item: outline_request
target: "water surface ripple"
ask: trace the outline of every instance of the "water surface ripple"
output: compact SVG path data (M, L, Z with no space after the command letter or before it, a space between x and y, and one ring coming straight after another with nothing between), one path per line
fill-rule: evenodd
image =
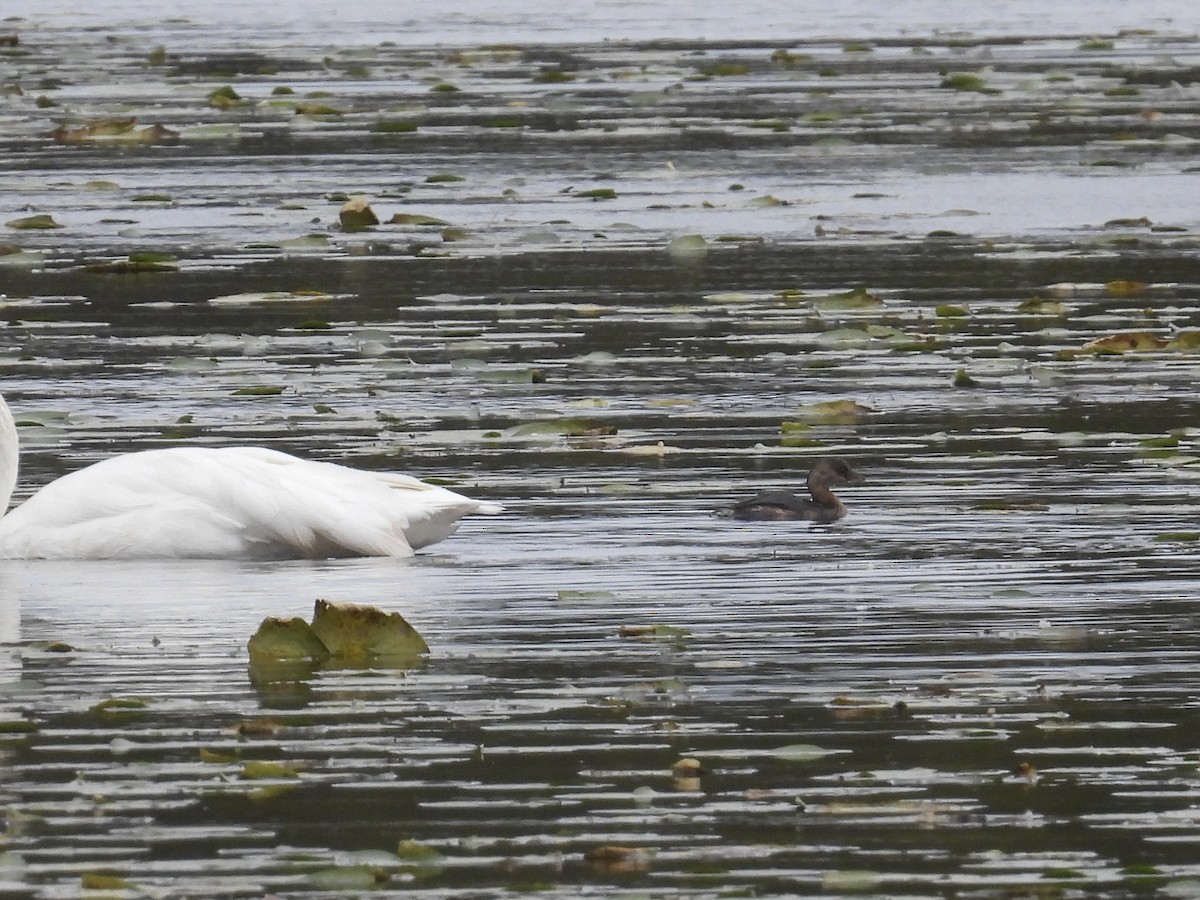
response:
M158 22L77 28L82 13L46 7L0 23L0 213L0 386L22 425L21 498L65 471L134 448L249 442L372 469L398 468L507 505L410 561L0 563L0 895L59 899L104 890L140 897L548 896L1200 897L1200 738L1197 727L1197 288L1197 38L1156 6L1144 29L1067 28L1062 10L1040 35L863 26L832 14L813 35L700 39L700 20L680 24L674 39L603 40L529 20L531 38L491 41L505 9L451 19L441 40L353 36L309 18L274 32L247 24L243 42L188 10ZM264 616L307 615L319 596L401 611L433 648L419 666L251 671L244 645ZM712 510L761 487L800 485L813 457L845 455L868 479L843 493L852 515L834 527L733 523ZM355 195L369 201L381 225L343 231L338 210ZM11 223L42 213L61 228L29 229Z

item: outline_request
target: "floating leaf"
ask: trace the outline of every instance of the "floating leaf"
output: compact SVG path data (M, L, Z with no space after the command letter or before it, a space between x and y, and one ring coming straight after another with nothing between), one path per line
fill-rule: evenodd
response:
M968 374L965 368L959 368L955 373L953 380L953 386L957 388L974 388L979 386L979 382Z
M127 259L101 263L90 264L85 267L87 271L102 274L113 274L122 275L173 272L179 270L176 265L159 261L139 261L132 259Z
M345 115L342 110L323 104L312 102L300 102L295 105L294 109L296 114L310 117L332 117Z
M84 890L95 891L123 891L133 887L126 879L118 875L104 872L85 872L80 875L81 886Z
M580 198L591 199L595 201L616 199L618 195L614 189L610 188L596 188L578 192L574 195Z
M696 261L704 258L708 251L708 246L704 237L698 234L690 234L676 237L669 241L667 247L668 256L679 261Z
M1146 332L1126 332L1101 337L1085 343L1081 349L1084 353L1109 354L1121 354L1129 352L1135 352L1159 350L1165 348L1169 342L1157 335Z
M379 220L365 198L358 197L351 199L343 205L339 212L339 224L344 231L355 231L379 225Z
M408 120L400 120L386 119L375 122L372 126L371 131L378 133L412 133L418 131L418 123Z
M246 101L228 84L208 92L207 99L208 105L217 109L224 110L246 105Z
M287 619L269 617L263 620L258 629L248 642L248 650L252 664L271 661L296 660L306 659L323 660L330 656L330 650L313 631L309 623L298 617Z
M969 316L968 310L964 307L951 304L940 304L935 309L935 314L940 318L960 318Z
M853 424L861 420L863 416L874 411L871 407L864 405L852 400L836 400L832 401L823 401L799 407L796 412L797 417L806 422L824 424Z
M973 509L984 511L1047 511L1050 507L1046 503L1031 501L1013 501L998 499L987 499L971 505Z
M967 92L988 92L989 89L984 78L978 74L970 73L955 73L945 76L939 85L941 88Z
M1166 349L1170 350L1185 351L1200 351L1200 330L1186 330L1179 332L1167 342Z
M816 745L799 743L778 747L769 751L771 756L790 762L811 762L842 752L821 747Z
M1109 296L1121 298L1139 296L1143 294L1147 291L1148 287L1145 283L1136 281L1126 280L1115 280L1107 282L1106 289Z
M251 780L266 779L291 779L299 777L299 773L295 767L282 763L258 760L251 760L244 763L241 773L241 777Z
M5 223L7 227L19 230L32 230L55 229L64 227L56 222L50 214L38 214L10 220Z
M588 437L609 436L618 433L615 426L599 423L584 419L566 418L568 419L555 419L532 422L509 429L507 433L514 437L551 436L580 437Z
M197 753L202 762L222 765L231 764L239 761L237 754L226 753L210 750L206 748L200 748Z
M180 134L159 124L136 129L137 117L122 119L104 119L73 127L64 125L51 132L50 137L58 143L68 143L101 142L105 141L150 144L179 142Z
M394 213L388 224L400 225L423 226L448 226L448 222L433 216L410 213Z
M1193 542L1200 541L1200 532L1180 531L1182 532L1169 532L1161 533L1155 536L1154 540L1158 542Z
M386 613L372 606L336 603L320 599L316 601L311 629L336 658L351 660L390 658L412 658L428 653L428 644L398 612Z
M333 299L334 295L318 291L264 291L260 292L247 292L215 297L208 300L209 305L222 306L246 306L263 304L292 303L302 302L307 303L313 303L327 301Z
M883 305L883 301L877 296L872 294L863 287L859 287L843 293L814 298L812 302L814 307L820 311L838 311L875 309Z
M640 873L648 870L653 858L652 851L645 848L610 845L604 845L589 849L584 854L584 861L593 869L608 874Z

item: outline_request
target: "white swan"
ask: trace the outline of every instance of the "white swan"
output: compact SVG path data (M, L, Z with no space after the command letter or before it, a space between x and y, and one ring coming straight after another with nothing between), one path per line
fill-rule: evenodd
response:
M194 558L285 559L365 556L407 557L415 550L448 537L467 513L500 513L500 505L478 501L402 474L367 472L329 463L303 460L278 451L256 447L156 449L117 456L66 475L41 489L18 507L4 515L16 484L19 453L16 425L4 398L0 400L0 559Z

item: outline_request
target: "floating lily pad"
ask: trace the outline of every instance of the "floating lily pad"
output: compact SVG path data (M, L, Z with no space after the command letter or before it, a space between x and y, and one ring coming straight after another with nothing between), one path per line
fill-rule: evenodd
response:
M577 192L574 196L581 198L596 200L610 200L618 198L617 192L611 188L596 188Z
M406 213L394 213L388 224L400 225L423 226L438 226L440 227L450 225L447 221L436 217L422 214Z
M253 397L270 396L275 396L283 393L286 388L282 386L259 385L255 386L249 386L237 389L232 392L231 396L249 396Z
M870 407L852 400L835 400L833 401L823 401L799 407L796 412L797 418L805 422L824 424L853 424L862 419L865 415L875 411Z
M299 773L295 767L283 763L258 760L251 760L244 763L241 773L241 777L252 780L263 779L279 779L283 778L290 779L299 777Z
M846 292L814 298L812 302L814 307L821 311L865 310L876 309L883 305L883 301L877 296L872 294L864 288L860 287Z
M289 619L273 618L264 619L256 632L249 640L248 647L251 663L308 659L320 661L328 658L331 654L329 649L315 633L309 623L298 617Z
M708 251L708 244L703 236L695 234L677 236L668 242L667 251L671 258L680 261L696 261L704 258Z
M38 214L10 220L5 223L7 227L19 230L34 230L55 229L64 227L56 222L50 214Z
M1104 336L1085 343L1081 349L1084 353L1107 354L1123 354L1129 352L1142 352L1164 349L1169 342L1158 335L1146 332L1127 332Z
M317 600L311 629L335 657L351 661L388 658L412 658L428 653L428 644L399 613L385 613L375 607Z
M137 129L137 117L120 119L103 119L76 126L63 125L51 132L49 136L58 143L118 142L146 144L163 144L178 143L181 134L158 124Z
M355 231L379 225L379 220L367 201L363 198L353 198L344 204L339 213L339 223L344 231Z

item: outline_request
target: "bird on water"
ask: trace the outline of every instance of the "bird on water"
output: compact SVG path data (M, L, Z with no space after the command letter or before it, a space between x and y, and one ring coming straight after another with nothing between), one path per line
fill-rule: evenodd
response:
M115 456L70 473L42 487L20 505L5 513L16 485L19 455L18 434L11 411L0 395L0 559L99 559L165 558L288 559L343 557L405 557L454 533L462 517L474 513L495 514L503 509L497 504L476 500L403 474L365 471L331 463L306 460L275 450L258 447L184 447L148 450Z
M834 486L862 483L864 479L843 459L832 457L815 460L807 477L807 487L812 499L801 497L790 491L777 489L765 491L719 511L721 515L735 519L751 521L809 521L825 525L843 518L847 512L846 507L832 490Z

